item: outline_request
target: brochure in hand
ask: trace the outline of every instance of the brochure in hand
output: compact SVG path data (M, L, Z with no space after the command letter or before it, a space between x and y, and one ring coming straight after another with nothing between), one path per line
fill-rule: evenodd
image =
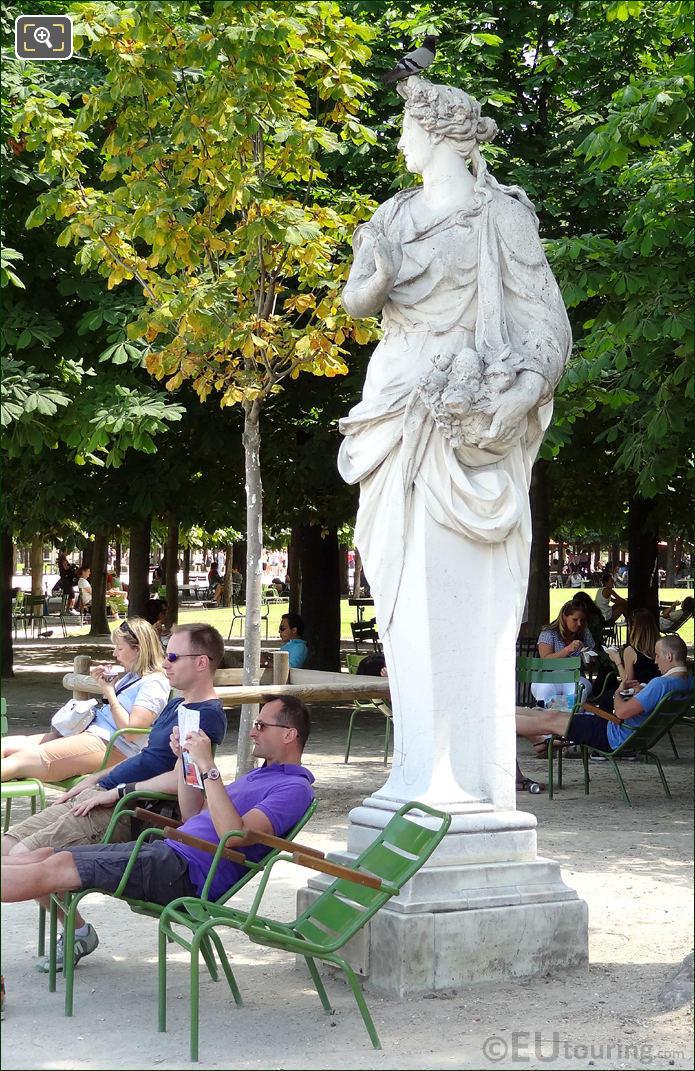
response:
M189 734L199 730L200 724L200 714L198 710L188 708L183 703L179 706L178 713L179 738L182 744ZM185 784L202 789L204 788L200 770L188 751L182 750L182 757Z

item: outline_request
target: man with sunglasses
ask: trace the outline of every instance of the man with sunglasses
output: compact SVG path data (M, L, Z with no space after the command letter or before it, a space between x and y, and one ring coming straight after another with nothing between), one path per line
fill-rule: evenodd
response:
M101 841L111 819L115 804L127 793L137 789L173 793L177 791L176 757L170 746L171 733L178 721L178 708L182 702L200 712L200 726L206 737L216 744L222 743L226 730L226 715L213 687L214 675L224 655L224 642L219 632L207 624L191 624L176 627L169 644L165 664L165 672L172 688L182 693L181 697L171 699L154 723L145 748L138 754L112 767L106 772L98 772L88 776L43 811L15 825L2 838L2 859L19 860L30 852L44 848L62 849ZM77 916L76 921L75 962L96 949L99 940L93 927ZM110 838L112 842L128 841L132 835L130 821L126 818L118 823ZM46 957L36 964L40 971L48 971L48 961ZM62 936L58 948L58 969L62 969ZM121 627L124 632L130 629L125 620Z
M229 830L242 830L244 835L233 842L234 849L242 851L249 860L259 861L270 849L255 842L255 833L284 835L300 820L314 798L312 773L299 763L310 729L307 706L294 697L279 696L265 703L251 732L254 757L264 760L264 765L226 786L213 760L211 741L203 731L192 732L181 742L177 726L171 733L171 747L177 758L178 798L183 823L179 831L215 844ZM2 896L3 902L16 902L86 888L112 892L117 888L129 861L133 843L82 846L56 852L44 848L25 855L4 869ZM124 890L127 897L165 905L182 896L193 897L201 894L213 857L211 853L178 841L157 839L142 845ZM244 872L244 865L221 858L207 896L215 900L225 893ZM202 771L203 791L186 783L181 756L182 743Z

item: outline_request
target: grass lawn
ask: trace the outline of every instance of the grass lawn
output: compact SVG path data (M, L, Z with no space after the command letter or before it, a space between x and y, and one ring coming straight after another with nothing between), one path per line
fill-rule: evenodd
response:
M232 617L232 608L212 609L183 606L179 612L179 622L205 621L215 626L227 640ZM269 606L268 633L268 640L275 640L279 639L278 628L282 614L287 611L287 602ZM346 641L350 641L352 636L349 623L356 620L356 609L348 605L348 600L344 598L341 602L341 638ZM554 589L550 589L550 601L551 621L556 618L563 603L572 599L573 589ZM682 588L660 589L660 601L681 601L688 595L693 595L693 589ZM692 647L694 640L692 619L679 631L686 643ZM239 625L235 624L233 639L241 646L243 642L239 635ZM366 607L364 617L369 620L374 615L373 607ZM70 633L76 635L85 634L90 630L85 626ZM597 589L590 587L586 589L590 596L594 597ZM627 598L627 589L618 588L620 594ZM262 623L261 636L265 641L265 624Z
M231 609L194 609L182 608L179 613L180 622L203 620L208 621L220 630L226 640L229 629L232 613ZM348 605L348 600L344 598L341 602L341 639L351 641L350 621L356 621L356 609ZM268 639L278 639L278 628L282 614L287 611L287 602L280 604L274 604L269 607ZM572 597L572 589L550 589L551 620L556 618L562 605ZM662 589L659 596L662 601L680 601L688 595L692 595L692 590L685 588ZM688 645L693 645L693 620L691 619L680 632ZM373 607L366 607L364 617L369 620L374 614ZM237 623L233 635L239 642L239 627ZM595 589L588 587L587 592L593 597L596 593ZM627 589L617 589L622 596L627 597ZM262 625L262 638L265 638L265 625Z

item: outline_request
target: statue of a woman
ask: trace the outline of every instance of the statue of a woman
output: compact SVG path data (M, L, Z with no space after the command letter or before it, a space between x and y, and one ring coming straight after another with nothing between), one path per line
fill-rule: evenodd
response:
M395 718L395 750L391 777L373 801L387 809L402 800L416 798L462 810L514 807L514 647L526 595L531 530L528 491L531 469L552 411L552 397L570 350L571 336L564 305L540 243L535 209L520 188L500 186L489 174L478 147L497 133L494 121L481 117L479 104L461 90L412 76L397 87L406 102L400 147L409 171L422 175L422 185L396 194L354 236L355 259L342 299L353 316L382 315L384 336L371 357L362 400L343 421L339 468L344 480L362 487L355 537L372 591L390 679Z

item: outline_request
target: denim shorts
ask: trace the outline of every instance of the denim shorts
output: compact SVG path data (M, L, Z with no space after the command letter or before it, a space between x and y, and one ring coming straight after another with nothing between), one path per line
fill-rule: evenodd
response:
M180 897L198 895L189 878L187 861L161 840L154 840L141 846L134 866L122 895L130 898L165 905ZM128 843L85 845L67 849L73 857L80 878L82 890L87 888L113 893L120 883L133 848L133 841Z

